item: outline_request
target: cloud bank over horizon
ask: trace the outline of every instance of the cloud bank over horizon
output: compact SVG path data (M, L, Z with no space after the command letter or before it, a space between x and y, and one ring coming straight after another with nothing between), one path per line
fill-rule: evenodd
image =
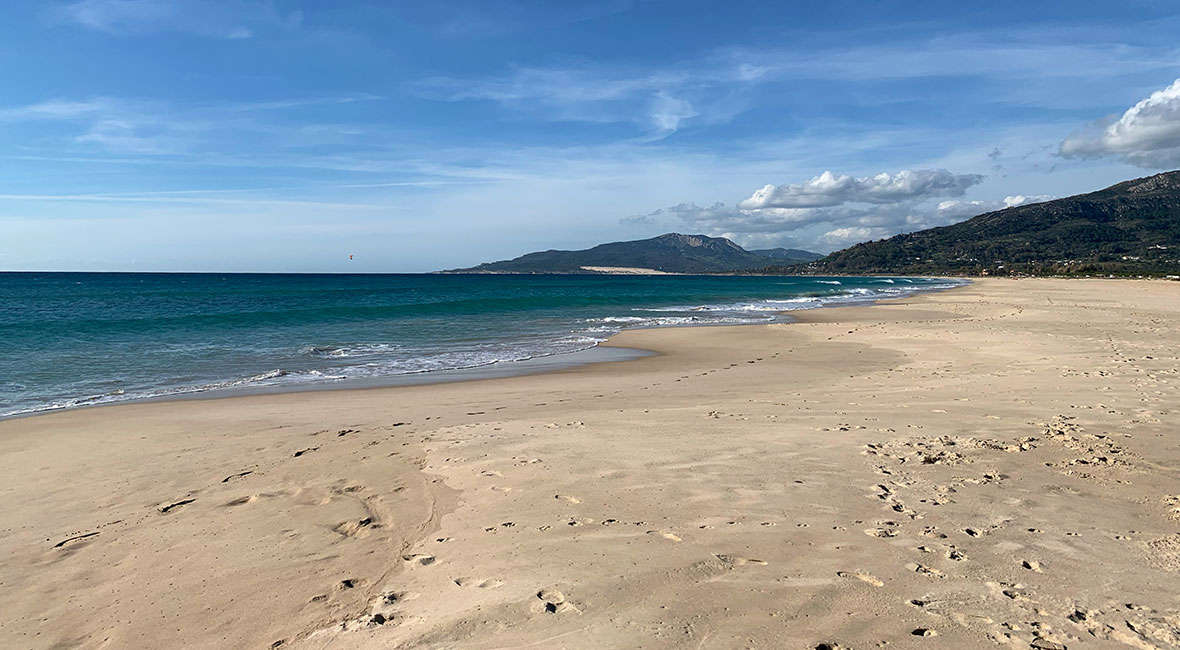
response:
M961 197L970 188L983 182L984 176L977 174L954 174L944 169L885 172L858 178L828 171L800 183L764 186L732 206L720 201L703 207L689 201L646 214L623 218L626 223L649 226L657 223L729 238L749 248L785 246L827 253L859 242L932 227L952 224L986 212L1056 198L1048 195L1011 195L999 200L967 200L945 197Z
M944 169L934 170L902 170L894 174L884 172L870 177L856 178L827 171L803 183L776 186L767 185L754 192L752 196L739 202L737 207L750 210L773 208L804 208L827 207L851 203L887 204L910 200L921 200L938 196L962 196L969 188L982 182L984 178L981 174L952 174Z

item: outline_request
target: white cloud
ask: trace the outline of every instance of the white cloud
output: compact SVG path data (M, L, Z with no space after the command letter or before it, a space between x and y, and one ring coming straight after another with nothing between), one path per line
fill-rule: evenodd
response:
M43 122L42 140L56 139L68 151L101 151L115 154L174 155L202 148L216 150L231 140L234 145L248 138L268 139L270 152L309 145L371 142L372 138L361 128L347 124L326 124L299 121L302 109L325 105L348 105L380 99L374 95L352 94L247 102L216 102L187 105L130 98L98 97L79 99L54 99L26 105L0 107L0 122Z
M869 177L855 178L826 171L820 175L802 183L775 186L767 185L757 191L750 197L738 203L738 207L746 209L785 208L810 208L836 206L848 203L863 203L882 204L944 196L961 196L967 189L983 180L980 174L952 174L946 170L903 170L895 174L883 173Z
M745 209L720 203L703 206L692 203L681 203L644 216L651 222L656 222L658 217L675 217L667 226L671 228L727 237L746 247L768 247L779 246L798 247L819 251L829 251L855 241L925 228L943 224L937 211L928 209L916 210L907 204L873 206L865 208L834 206L811 208L783 208Z
M657 140L676 132L689 119L710 123L728 119L735 111L731 100L721 101L715 97L718 87L729 82L706 77L694 78L684 71L656 71L631 75L612 73L589 66L521 67L504 76L475 80L435 77L411 85L414 91L428 98L445 101L492 101L512 110L530 113L544 120L606 124L631 122L645 130L647 140Z
M0 109L0 121L53 120L75 119L93 114L109 108L109 101L99 98L85 101L52 100L24 106L20 106Z
M651 113L651 120L658 136L663 137L678 130L681 122L699 114L687 100L676 98L663 91L657 93L653 102Z
M1067 158L1096 158L1108 156L1117 156L1132 164L1147 168L1167 168L1180 166L1180 78L1167 87L1153 93L1130 108L1119 117L1111 116L1093 123L1066 138L1060 145L1060 154Z
M880 228L858 227L840 227L827 232L821 235L818 240L834 248L843 248L853 244L889 234L887 230Z
M80 0L61 8L62 18L91 29L117 35L168 32L182 32L223 39L241 39L253 37L255 30L296 26L302 19L302 13L297 11L285 16L280 15L269 0Z
M819 49L801 47L757 48L727 47L653 66L579 61L545 65L513 66L493 75L473 77L437 76L410 83L410 90L426 98L450 102L487 101L540 120L602 124L632 123L643 129L646 140L658 139L681 129L728 122L749 109L754 89L772 87L780 93L795 93L802 85L815 83L858 90L841 95L843 103L878 110L896 100L908 101L912 98L882 85L880 81L947 79L970 81L957 101L1043 108L1094 108L1103 94L1125 86L1130 75L1146 75L1174 69L1180 48L1169 45L1146 47L1111 41L1080 41L1076 33L1008 32L1000 33L983 31L914 38L878 44ZM688 105L668 111L652 100L663 97ZM1078 94L1079 80L1084 80L1089 92ZM806 110L806 106L791 105L790 114Z
M1017 195L1013 196L1008 196L1003 199L1004 207L1014 207L1023 205L1044 202L1058 198L1051 195L1037 195L1033 196Z
M939 202L935 209L941 220L952 222L990 212L1012 207L1051 200L1056 197L1048 195L1027 196L1023 195L1011 195L997 201L967 200L950 200Z
M946 195L961 195L965 189L979 182L983 177L973 174L953 174L945 170L904 171L857 178L826 172L802 183L764 187L749 198L734 205L719 202L703 206L689 202L661 209L633 220L649 226L657 222L670 227L728 237L747 247L789 246L824 252L844 247L856 242L952 224L983 213L1019 205L1047 200L1050 196L1011 195L999 200L938 199Z

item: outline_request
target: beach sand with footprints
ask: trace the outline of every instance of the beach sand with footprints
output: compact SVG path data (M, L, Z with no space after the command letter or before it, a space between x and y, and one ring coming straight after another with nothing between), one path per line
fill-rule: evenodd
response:
M960 289L864 307L815 310L788 324L627 331L609 344L657 351L656 356L537 375L447 384L118 405L0 421L0 648L849 648L1180 648L1180 282L988 279Z

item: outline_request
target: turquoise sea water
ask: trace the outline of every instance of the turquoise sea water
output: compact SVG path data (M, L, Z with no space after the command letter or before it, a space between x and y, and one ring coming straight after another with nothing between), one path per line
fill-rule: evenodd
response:
M246 386L311 387L362 379L373 381L411 374L500 364L587 349L625 328L768 322L780 311L859 302L954 286L956 281L918 278L847 278L650 276L156 274L0 273L0 416L149 397L220 391Z

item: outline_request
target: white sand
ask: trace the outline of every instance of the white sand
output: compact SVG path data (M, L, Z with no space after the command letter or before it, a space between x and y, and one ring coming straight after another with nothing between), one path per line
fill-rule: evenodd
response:
M989 280L961 289L875 307L817 310L785 325L631 331L611 343L659 351L659 356L532 376L441 385L122 405L0 422L0 648L637 648L919 648L1172 648L1180 646L1180 361L1180 283L1133 281Z

